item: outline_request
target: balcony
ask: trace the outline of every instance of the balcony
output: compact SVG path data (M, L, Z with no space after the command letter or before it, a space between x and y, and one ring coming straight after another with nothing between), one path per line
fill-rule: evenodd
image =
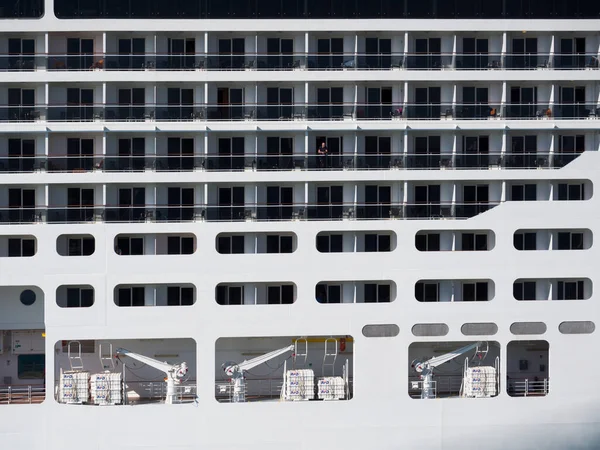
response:
M553 110L555 118L560 119L579 119L598 118L600 115L600 109L596 103L561 103L554 105Z
M44 68L47 60L44 56L38 55L33 53L29 54L22 54L0 55L0 71L33 71L37 69Z
M552 68L559 70L568 70L591 69L596 69L600 68L597 52L593 54L564 54L554 55L552 62Z
M49 223L90 223L103 222L107 223L166 222L188 222L197 221L226 222L256 221L263 222L274 221L363 220L446 219L464 219L476 216L498 205L501 202L457 203L407 203L399 202L377 203L361 203L348 202L336 204L294 203L286 204L253 204L249 203L237 205L160 205L106 206L97 205L81 206L59 206L27 208L0 208L0 224L11 224L44 222Z
M81 156L52 156L45 158L36 158L41 160L37 166L46 168L47 172L69 172L73 173L84 172L88 172L100 167L103 157L95 157L92 155L83 155ZM47 160L47 164L46 164L43 160Z
M43 211L47 214L47 223L79 223L86 222L129 223L150 221L157 222L174 222L191 221L204 217L204 207L197 206L159 205L138 205L134 206L100 206L50 207L36 210L39 217L43 217ZM22 216L28 218L29 211L23 210ZM0 223L4 217L0 209ZM13 220L4 221L18 223ZM30 222L36 221L33 218ZM21 220L22 223L28 220Z
M46 159L45 157L38 157L33 156L29 157L16 157L0 158L0 172L15 173L24 173L33 172L36 170L40 170Z
M525 53L523 54L506 54L504 57L504 68L508 70L525 70L546 69L550 69L552 65L552 55L545 53Z
M12 208L0 208L0 223L5 224L25 224L39 222L43 221L42 209L34 207L29 207L21 208L16 207Z
M453 54L429 53L417 53L415 54L407 54L405 57L405 65L407 69L418 70L436 70L449 69L453 68Z
M0 106L0 122L29 122L40 121L63 122L125 122L248 121L281 121L285 120L316 121L395 120L490 120L500 118L511 120L550 119L567 120L600 119L600 107L595 103L558 104L551 107L547 104L538 103L497 105L489 104L464 104L442 103L403 104L398 105L374 103L367 104L351 103L328 104L298 103L285 105L245 104L234 105L230 104L211 105L201 104L178 105L164 104L116 105L89 104L85 105L52 105L42 104L26 106Z
M458 54L454 55L454 68L457 70L481 70L500 69L507 68L502 65L503 58L501 53L475 53L473 54Z
M505 106L504 114L507 119L552 119L552 111L547 104L533 103L529 103L527 104L509 104Z
M526 152L522 153L508 153L502 156L500 163L505 169L545 169L550 168L550 158L548 154L542 154L534 152Z
M407 204L404 209L404 218L411 219L420 219L424 218L435 219L435 218L444 219L452 218L459 219L467 219L483 213L501 203L499 202L484 202L462 203L440 202L434 203L425 203Z
M39 120L42 116L42 112L46 107L42 105L37 106L35 105L22 105L18 106L0 106L0 122L31 122L35 120Z
M330 154L326 156L302 154L280 155L249 154L231 155L200 155L196 154L162 155L97 156L91 155L11 157L0 158L0 173L29 173L41 171L60 173L81 173L94 171L115 172L141 172L145 171L168 172L183 172L202 170L219 172L250 171L288 171L379 170L402 169L408 170L497 169L560 169L579 157L584 151L563 152L552 154L525 151L521 153L505 153L499 152L460 154L445 153L433 154Z
M574 152L567 152L554 154L552 158L552 163L554 168L561 168L565 166L576 159L581 155L582 151L576 151Z
M308 53L304 52L288 53L255 53L223 54L205 53L179 54L145 53L125 54L97 52L93 53L69 54L36 53L20 54L0 54L0 71L34 71L39 70L62 71L87 71L92 70L129 71L133 70L158 71L199 70L235 71L252 70L266 71L273 70L309 70L313 71L352 70L521 70L551 69L556 70L581 70L600 69L600 62L597 54L588 53L566 54L536 53L356 53Z
M501 109L499 104L494 105L490 104L459 104L454 107L454 115L456 119L476 119L481 120L497 118L501 114Z
M424 103L422 104L409 104L404 107L404 114L407 119L412 120L417 120L424 119L428 120L453 119L454 117L454 108L452 103Z
M47 223L77 223L94 222L102 218L102 209L104 208L92 206L60 206L56 207L49 207L47 210Z

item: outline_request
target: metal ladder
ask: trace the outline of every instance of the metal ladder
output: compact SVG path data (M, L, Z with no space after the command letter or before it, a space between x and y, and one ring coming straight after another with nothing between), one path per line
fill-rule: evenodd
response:
M294 369L303 368L306 366L308 351L308 342L306 338L302 337L297 339L294 343L293 368Z
M115 368L113 356L113 348L112 343L100 343L99 346L99 359L102 367L106 370L111 370ZM108 349L108 352L105 350Z
M335 375L335 363L337 359L338 353L338 340L334 338L326 338L324 344L324 353L322 367L322 376L324 377L328 376L327 374L327 370L330 369L331 373L330 377ZM333 352L331 352L330 348L333 343Z
M83 360L82 361L81 343L78 341L69 341L67 345L69 363L70 365L71 371L82 370L84 369ZM72 349L73 346L77 353Z
M479 364L485 360L489 351L489 342L485 341L481 343L481 346L478 345L476 348L475 353L473 357L473 361L477 359Z

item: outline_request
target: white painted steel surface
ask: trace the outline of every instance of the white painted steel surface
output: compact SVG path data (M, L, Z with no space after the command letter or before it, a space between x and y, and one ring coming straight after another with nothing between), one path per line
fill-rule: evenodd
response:
M0 225L1 235L35 235L38 253L30 258L0 258L0 286L16 289L31 285L43 291L31 312L18 302L0 301L0 330L46 329L46 400L36 405L0 405L0 447L4 450L148 450L335 449L354 450L441 449L594 450L600 448L600 394L597 388L599 334L563 335L557 328L562 321L600 321L598 302L600 246L581 251L516 251L512 235L519 229L587 229L600 237L600 203L595 192L587 202L506 202L470 220L292 221L288 222ZM148 123L0 123L0 133L35 134L44 140L55 133L101 133L133 130L150 134L181 131L249 133L286 130L299 133L337 130L351 134L366 130L466 132L517 130L534 133L583 132L590 140L588 151L561 170L416 170L301 172L76 173L67 175L46 173L0 174L0 186L33 185L44 200L53 186L90 183L101 188L124 184L196 184L201 189L212 183L333 183L380 182L399 183L418 182L491 181L506 194L507 182L525 180L546 183L562 180L589 180L596 189L600 182L598 120L550 120L495 120L282 122ZM145 339L194 338L196 345L198 403L98 407L58 404L54 398L55 342L73 339ZM221 404L215 400L215 341L221 337L306 336L350 335L354 336L353 399L341 402L312 401ZM466 33L538 32L544 34L568 32L597 35L599 20L279 20L58 20L53 17L51 0L46 0L46 15L40 20L0 20L0 33L60 33L85 31L128 35L133 30L150 35L163 32L247 32L280 31L353 33L367 31ZM33 83L42 91L45 83L131 83L308 82L464 82L599 82L598 71L402 71L230 72L0 72L0 84ZM407 395L409 344L441 340L412 336L412 326L422 323L447 323L449 330L443 341L466 341L460 330L463 323L495 323L499 333L470 339L492 339L500 344L500 392L496 398L415 400ZM507 343L527 339L548 341L551 388L546 396L511 397L506 393ZM113 289L120 284L182 283L195 285L197 298L194 306L174 308L118 308L113 301ZM221 282L291 281L298 286L294 305L225 307L215 303L215 286ZM320 305L314 300L314 285L323 280L394 280L397 300L388 304ZM495 299L481 303L417 303L413 285L421 279L493 279ZM520 278L590 278L595 289L590 299L582 301L517 302L513 297L513 281ZM114 237L123 233L177 233L195 233L198 247L193 255L118 256L114 251ZM318 253L314 244L319 231L375 231L394 231L397 236L396 248L388 253ZM415 249L414 234L426 230L494 230L495 248L486 252L420 252ZM215 236L221 233L294 232L298 239L294 254L217 254ZM56 304L56 289L64 284L93 286L95 293L93 307L65 309ZM96 240L94 255L86 257L62 257L56 251L56 240L62 234L91 234ZM397 337L365 338L361 331L366 324L398 324L400 332ZM513 322L545 322L548 331L543 335L515 336L509 331Z

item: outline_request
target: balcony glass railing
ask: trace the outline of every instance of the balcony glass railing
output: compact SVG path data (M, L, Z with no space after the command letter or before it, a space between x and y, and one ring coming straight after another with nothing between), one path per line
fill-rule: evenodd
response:
M18 105L13 106L0 106L0 121L28 122L41 119L43 109L39 109L37 105ZM42 104L39 108L45 108Z
M501 115L501 109L499 104L488 104L482 103L472 104L457 104L454 108L454 115L456 119L489 119L496 118Z
M598 53L592 54L558 54L553 56L552 61L552 68L564 70L571 69L596 69L600 68Z
M0 55L0 71L33 71L37 69L45 69L46 57L34 54L22 54L20 55Z
M479 70L500 69L504 68L502 64L503 59L501 53L470 53L468 54L458 54L454 55L454 68L457 70Z
M542 119L546 118L549 119L553 118L552 110L547 104L535 103L529 103L525 104L509 104L504 107L504 117L508 119Z
M91 205L89 206L74 206L56 207L48 208L46 214L46 219L48 223L69 223L92 222L98 220L101 216L102 208Z
M102 158L96 157L92 155L88 155L84 156L50 156L42 159L38 157L40 164L36 165L41 169L45 169L49 172L85 172L100 168Z
M100 156L96 155L9 157L0 158L0 173L29 173L39 171L62 173L75 173L95 171L114 172L134 172L138 171L179 172L198 170L221 172L244 171L286 171L293 170L316 171L347 170L381 170L400 169L413 170L442 169L481 169L494 168L517 169L555 169L563 167L578 157L584 150L551 154L528 151L517 153L487 152L408 154L389 153L381 154L346 154L330 153L326 155L310 154L271 155L261 154L219 155L200 155L194 154L172 155Z
M499 202L476 202L454 203L440 203L433 203L411 204L406 206L404 213L406 218L418 219L419 218L447 218L464 219L472 217L485 212L499 204Z
M561 168L578 158L583 151L574 151L572 152L564 152L558 153L553 155L551 161L554 168Z
M155 70L159 71L182 70L380 70L404 69L409 70L523 70L546 69L567 70L600 69L599 55L594 53L566 54L536 53L521 53L517 54L505 53L384 53L301 53L256 53L222 54L201 53L189 54L160 54L150 53L128 54L101 53L77 54L0 54L0 71L28 71L41 70L64 71L115 70Z
M311 104L301 103L280 105L248 104L233 104L211 105L200 104L180 105L147 104L133 105L54 105L0 106L0 122L37 122L41 121L60 122L120 122L143 121L179 122L186 121L267 121L298 120L302 121L365 120L485 120L501 118L510 120L537 119L600 119L600 108L597 103L563 103L551 105L541 103L509 104L502 106L494 104L411 103L402 105L374 103L364 104L357 103Z
M558 103L553 106L552 110L555 118L564 119L584 119L600 117L600 109L596 103Z
M39 222L43 221L42 209L35 207L14 207L12 208L0 208L0 223L6 224L29 223Z
M411 120L426 119L440 120L442 118L452 119L454 115L453 103L423 103L421 104L409 104L404 107L404 117Z
M203 217L204 212L204 208L192 205L188 206L170 206L144 205L122 206L98 206L63 207L51 207L38 209L42 222L45 216L47 223L107 222L142 222L146 221L163 222L192 221Z
M26 208L0 208L0 223L7 224L40 222L44 223L147 222L218 221L254 221L329 220L368 220L437 219L444 218L465 219L481 214L499 204L499 202L445 203L438 202L432 203L372 202L374 203L339 203L325 204L317 203L213 205L176 205L88 206L61 206Z
M505 54L503 60L503 67L509 70L520 70L543 69L549 69L552 65L551 55L547 53L525 53L523 54Z
M453 68L453 54L429 53L410 53L405 56L405 67L410 70L436 70L449 69Z

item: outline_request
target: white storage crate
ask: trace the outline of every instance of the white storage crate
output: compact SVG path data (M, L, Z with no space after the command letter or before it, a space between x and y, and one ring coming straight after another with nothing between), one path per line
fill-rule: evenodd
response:
M67 371L61 373L59 384L59 403L71 403L78 404L87 402L89 397L89 385L90 373L83 371Z
M90 382L91 399L93 404L100 405L111 405L120 404L122 401L122 374L120 373L103 372L91 375Z
M496 382L497 376L495 367L489 366L481 366L477 367L471 367L466 369L464 379L464 384L463 397L482 398L491 397L497 395Z
M297 370L288 370L286 374L286 391L285 401L295 401L310 400L314 399L314 371L310 369L299 369Z
M317 386L318 398L322 400L341 400L345 398L345 383L343 377L322 377L317 379Z

